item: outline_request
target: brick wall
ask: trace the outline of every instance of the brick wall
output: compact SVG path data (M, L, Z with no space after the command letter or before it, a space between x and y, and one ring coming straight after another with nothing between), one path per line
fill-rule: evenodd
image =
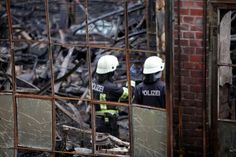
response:
M174 66L175 72L174 76L175 80L174 95L174 116L175 150L176 154L180 146L183 150L186 157L201 157L203 154L203 136L202 129L203 131L202 114L203 92L204 81L203 77L204 69L203 59L204 55L203 42L203 0L180 0L179 4L177 0L175 0L174 4L175 20L175 25L174 30L175 34L174 41L175 45L174 52L175 62ZM182 133L182 138L183 139L179 138L178 123L178 110L182 107L182 118L183 122ZM180 14L180 27L178 27L178 14ZM178 28L180 28L180 34L178 34ZM178 35L181 38L178 41ZM178 9L178 5L180 6L180 10Z

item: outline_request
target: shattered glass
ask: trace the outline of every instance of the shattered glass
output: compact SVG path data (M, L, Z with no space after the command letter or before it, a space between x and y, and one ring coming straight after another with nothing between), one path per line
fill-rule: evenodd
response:
M10 95L0 95L0 156L5 156L3 157L12 156L10 155L14 152L8 148L13 148L14 144L14 120L12 102L12 96Z
M137 107L133 107L132 109L133 115L132 119L133 125L133 132L134 156L137 157L163 157L167 156L167 125L166 112L161 110L148 109L144 108Z
M219 126L219 130L218 137L220 142L219 143L219 156L222 157L235 157L236 155L236 123L232 122L230 122L218 121Z
M0 148L0 156L3 157L14 157L14 150L12 149L4 149Z
M37 148L46 149L52 149L52 102L48 100L42 100L26 98L18 98L17 101L17 111L18 125L18 129L19 145L22 146Z

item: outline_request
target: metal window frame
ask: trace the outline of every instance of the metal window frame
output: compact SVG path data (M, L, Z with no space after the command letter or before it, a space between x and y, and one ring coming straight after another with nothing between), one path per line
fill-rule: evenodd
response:
M44 0L45 9L45 13L47 30L48 42L41 42L48 44L49 48L49 56L51 75L52 76L51 83L52 95L48 96L41 96L33 94L28 94L20 93L16 91L16 79L15 62L14 43L23 41L30 42L34 41L21 40L13 39L13 32L11 14L11 7L10 9L11 1L9 0L5 0L6 4L6 8L8 20L8 26L9 36L7 40L10 45L9 51L11 56L10 60L11 64L12 74L13 89L11 93L13 101L14 123L14 149L19 150L44 151L49 153L53 156L58 153L72 154L67 152L59 152L55 150L56 141L54 137L51 142L53 143L51 151L39 149L31 148L23 148L18 146L18 138L17 117L16 112L17 114L16 99L19 98L33 98L47 100L51 100L52 102L53 113L52 118L53 122L52 129L52 136L55 137L56 123L55 99L76 100L87 101L92 107L92 131L93 129L92 138L93 148L92 153L88 156L97 156L96 150L95 139L95 105L101 102L93 99L70 98L68 97L63 97L55 96L54 88L54 82L55 78L53 72L53 59L52 46L59 43L53 43L51 36L51 32L49 22L49 0ZM165 75L167 87L166 95L166 106L168 130L167 149L167 156L169 157L173 156L173 125L172 118L173 120L172 111L173 77L173 63L174 65L173 56L173 4L174 4L172 0L166 0L166 18L165 22L166 38L166 77ZM134 52L142 52L145 50L135 50L129 48L128 31L128 13L127 9L129 0L123 0L124 5L125 9L124 13L125 17L125 48L115 48L109 47L90 44L89 40L88 25L88 14L86 14L86 43L81 47L87 47L87 54L89 59L91 55L90 48L98 48L111 49L125 52L126 64L127 79L129 83L128 87L129 93L131 90L129 70L130 65L129 60L129 53ZM120 106L125 106L129 108L129 127L131 128L132 126L130 113L131 109L131 98L129 95L129 101L127 104L121 103L115 103L115 105ZM89 75L92 76L91 68L91 60L86 60L89 65ZM92 77L89 77L89 83L90 91L92 88ZM130 157L132 155L132 139L130 139L131 145ZM116 156L118 155L104 154L98 154L105 156ZM88 8L88 0L85 0L85 7ZM148 51L147 49L147 53L157 53L154 51ZM148 0L145 0L145 5L148 5ZM132 133L130 128L130 138ZM81 45L70 45L73 46L79 46ZM147 41L149 46L149 39L148 41ZM64 44L67 46L69 44ZM109 105L109 101L107 104Z

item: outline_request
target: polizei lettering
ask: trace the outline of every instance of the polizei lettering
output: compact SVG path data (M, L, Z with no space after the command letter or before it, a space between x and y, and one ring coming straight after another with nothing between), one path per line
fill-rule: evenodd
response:
M93 83L92 84L92 88L94 91L101 92L101 94L104 90L104 86Z
M158 90L143 90L142 93L144 96L160 96L160 91Z

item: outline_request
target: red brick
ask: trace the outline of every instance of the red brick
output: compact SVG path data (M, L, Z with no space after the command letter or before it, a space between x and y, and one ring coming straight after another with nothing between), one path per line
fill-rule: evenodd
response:
M193 3L194 8L203 8L204 4L202 1L200 2L194 2L194 5Z
M192 39L193 39L195 35L194 32L183 32L183 38Z
M182 68L187 69L194 69L194 67L195 67L193 63L186 62L181 65L183 65Z
M191 107L195 106L195 102L192 100L184 100L182 103L183 106L186 107ZM192 117L192 115L189 116Z
M183 46L189 46L189 40L181 39L180 41L180 45ZM178 40L176 38L175 43L178 44Z
M203 67L202 63L194 63L190 62L186 62L182 64L182 68L189 69L202 70L203 68Z
M184 23L188 23L193 24L194 22L194 17L190 16L183 16L182 19L183 24Z
M190 30L190 26L187 24L181 24L180 29L184 31L189 31Z
M178 42L175 46L175 54L174 59L176 74L174 86L175 86L174 92L174 105L176 110L180 106L184 107L183 118L183 132L184 138L183 145L187 151L186 152L185 156L202 156L202 125L202 102L205 95L203 92L203 87L205 79L203 76L203 72L205 71L203 61L204 57L203 38L203 10L204 2L201 0L181 0L180 4L181 8L180 12L181 20L180 26L181 34L181 41L180 45L181 49L181 66L179 70L178 57L179 54L178 49ZM175 0L175 16L178 16L177 0ZM180 92L182 92L182 100L180 105L178 98ZM181 91L179 91L179 74L181 79ZM178 30L177 21L175 21L175 30ZM178 113L177 111L173 113L177 120ZM173 125L177 126L178 119ZM176 39L178 34L175 34L175 39ZM178 131L177 129L174 131Z
M185 92L189 91L189 86L187 85L181 85L181 90L183 91L187 91Z
M191 76L195 78L197 77L199 77L197 78L202 77L202 71L198 70L194 71L196 70L192 71L191 72Z
M195 93L195 99L199 100L199 101L203 100L203 93L202 92L204 91L199 91L201 92ZM204 96L205 98L205 95Z
M174 7L174 13L177 13L175 15L179 14L178 13L178 8L176 7Z
M188 99L194 99L194 94L189 92L183 92L183 98ZM192 111L192 113L193 113L193 112Z
M181 91L189 92L190 86L188 85L181 85ZM175 84L175 87L174 87L177 92L179 89L179 85L177 84ZM180 80L175 80L178 81Z
M203 45L202 40L198 39L199 40L190 40L189 43L190 41L190 46L195 47L202 47Z
M203 14L203 9L191 9L190 11L190 15L197 16L202 16Z
M201 63L194 63L194 68L199 70L203 70L203 66L205 66Z
M193 85L201 83L202 80L200 79L189 77L183 77L182 80L182 84L189 85Z
M186 69L182 69L181 72L181 76L188 77L190 77L190 71Z
M200 78L195 78L195 84L202 84L204 80L203 79L202 77L198 77Z
M189 55L181 54L181 61L184 62L188 62L189 60Z
M191 55L189 54L195 54L195 48L191 47L183 47L182 49L182 53L187 54Z
M203 28L203 26L200 26L194 25L192 26L191 26L190 30L193 31L198 31L202 32Z
M181 1L180 3L180 7L183 8L191 8L192 7L194 3L189 1Z
M194 55L190 56L190 61L193 62L201 62L202 60L202 56L200 55Z
M187 107L183 109L183 113L186 114L190 114L194 113L195 108L193 107Z
M196 92L197 93L202 92L202 87L199 85L191 85L190 88L191 93L192 92Z
M196 39L202 39L203 37L203 33L201 32L195 32Z
M204 50L201 46L200 48L196 48L196 54L203 54Z
M181 8L180 10L180 14L183 15L189 15L189 9L185 9Z

